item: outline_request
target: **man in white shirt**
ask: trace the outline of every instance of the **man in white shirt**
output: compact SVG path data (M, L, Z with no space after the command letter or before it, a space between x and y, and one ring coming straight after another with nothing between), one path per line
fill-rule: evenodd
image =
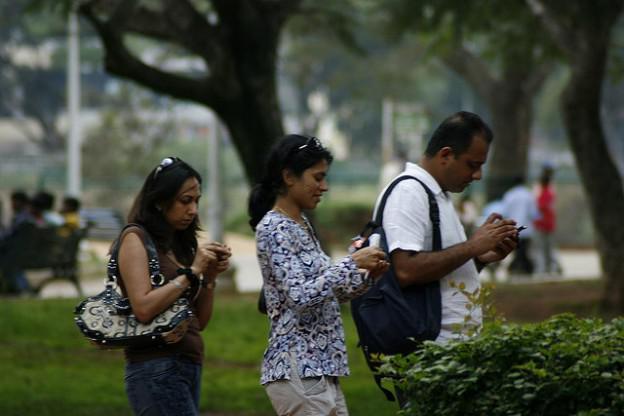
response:
M466 322L468 299L458 292L457 286L462 285L468 291L472 292L479 288L478 272L486 264L502 260L516 247L518 233L513 220L504 219L498 214L491 214L468 240L448 192L461 193L472 181L481 179L483 165L486 161L492 137L491 129L475 114L461 111L443 121L433 134L420 164L407 163L405 169L400 175L413 175L426 184L434 194L439 207L442 250L432 252L432 224L429 217L429 206L427 194L421 184L414 180L405 180L399 183L388 198L383 215L383 225L396 276L401 287L419 285L438 280L440 284L442 307L441 331L436 341L445 342L452 338L457 338L468 332L468 327L478 330L482 321L480 307L473 308Z
M512 187L503 195L501 211L500 214L506 217L513 218L517 223L526 227L519 235L519 239L518 248L509 266L509 273L519 273L527 275L531 275L534 270L534 263L530 255L531 241L534 231L533 221L538 218L538 211L535 197L531 190L526 186L524 178L520 176L514 178Z

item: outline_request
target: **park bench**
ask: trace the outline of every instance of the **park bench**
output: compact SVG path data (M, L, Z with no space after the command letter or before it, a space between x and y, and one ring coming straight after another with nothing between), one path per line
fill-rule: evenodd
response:
M86 236L88 228L76 229L62 236L59 232L59 227L39 227L31 223L22 223L9 243L5 248L4 259L16 267L23 270L49 270L50 274L40 281L33 289L38 294L46 284L54 280L67 280L73 284L78 292L79 296L83 295L79 279L78 255L81 241Z

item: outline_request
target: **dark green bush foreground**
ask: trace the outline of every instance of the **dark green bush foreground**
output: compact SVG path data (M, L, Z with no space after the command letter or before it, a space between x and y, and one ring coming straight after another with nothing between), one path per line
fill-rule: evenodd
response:
M480 337L469 341L441 346L430 343L419 352L404 358L394 358L386 365L388 372L398 374L413 406L406 409L405 414L413 415L624 415L624 319L619 318L607 323L597 319L579 319L565 313L538 324L524 325L490 325Z

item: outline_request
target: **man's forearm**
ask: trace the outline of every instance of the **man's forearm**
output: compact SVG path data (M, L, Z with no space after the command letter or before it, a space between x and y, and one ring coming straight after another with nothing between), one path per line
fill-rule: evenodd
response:
M472 260L476 255L474 246L468 241L438 251L420 252L403 252L398 256L393 255L393 261L395 264L395 270L400 286L405 287L416 284L423 284L438 280L452 272L468 261Z

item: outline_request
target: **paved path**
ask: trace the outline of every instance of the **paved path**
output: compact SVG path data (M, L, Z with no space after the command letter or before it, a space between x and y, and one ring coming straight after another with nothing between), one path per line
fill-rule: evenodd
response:
M501 282L508 281L515 283L527 283L539 281L553 281L569 279L594 279L600 276L599 259L596 250L560 250L558 255L564 271L563 276L533 276L529 279L521 277L510 277L503 266L497 271L496 280ZM226 234L225 241L233 250L232 262L236 267L236 272L234 284L239 292L256 292L260 289L262 282L261 274L257 263L254 240L250 237L233 234ZM102 280L82 280L83 287L86 295L91 295L102 291L105 275L105 260L109 243L95 243L89 242L87 249L96 254L102 261ZM73 297L77 296L75 289L67 282L53 282L46 286L41 293L41 297ZM486 280L490 279L488 273L482 273L481 277ZM343 254L337 253L336 258Z

